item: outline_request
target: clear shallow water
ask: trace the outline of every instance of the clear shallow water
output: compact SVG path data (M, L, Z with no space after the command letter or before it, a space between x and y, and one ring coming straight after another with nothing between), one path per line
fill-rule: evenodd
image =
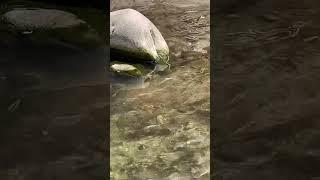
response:
M166 40L171 52L171 60L172 66L171 70L154 75L148 82L148 87L141 86L142 81L137 82L138 88L119 88L112 83L110 111L111 121L111 153L111 179L118 179L187 179L209 179L209 153L210 135L209 131L210 99L209 56L208 52L209 44L209 1L188 2L176 0L174 1L134 1L127 3L120 1L114 1L110 4L113 10L130 7L139 11L151 20L158 28Z

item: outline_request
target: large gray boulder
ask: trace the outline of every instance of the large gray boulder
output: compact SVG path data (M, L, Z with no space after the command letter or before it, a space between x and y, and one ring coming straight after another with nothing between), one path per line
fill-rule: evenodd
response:
M168 64L169 58L169 49L166 42L160 32L152 22L147 18L143 15L137 11L132 9L124 9L111 12L110 17L110 45L112 53L120 54L127 57L140 60L147 61L153 61L159 64Z

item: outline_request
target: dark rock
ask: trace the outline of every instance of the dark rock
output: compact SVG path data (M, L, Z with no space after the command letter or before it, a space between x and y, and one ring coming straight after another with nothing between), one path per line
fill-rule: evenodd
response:
M102 0L32 0L36 2L49 3L57 5L65 6L78 7L89 7L99 9L106 10L108 6L108 2L110 1Z

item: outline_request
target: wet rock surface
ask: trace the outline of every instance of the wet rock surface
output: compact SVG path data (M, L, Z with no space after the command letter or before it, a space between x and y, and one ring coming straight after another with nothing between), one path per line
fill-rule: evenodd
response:
M142 76L142 72L137 68L134 66L129 64L119 63L112 63L111 66L111 70L115 73L119 75L122 75L130 77L138 77Z
M5 40L8 39L8 43L11 43L12 48L22 48L29 53L33 50L33 54L37 54L36 50L50 53L51 49L55 49L57 51L81 51L88 48L103 46L104 41L100 37L97 31L92 28L89 24L72 13L55 9L33 8L15 8L11 9L9 8L1 17L1 21L3 28L7 28L4 31L9 37L4 37ZM12 40L7 38L13 38ZM21 47L26 46L28 47Z
M169 62L169 50L166 42L157 28L151 21L138 11L131 9L121 9L110 13L110 43L111 53L115 55L115 51L117 52L118 56L122 55L126 57L129 63L131 59L135 59L145 61L154 62L160 64L165 64Z
M318 36L319 2L311 0L303 1L266 1L262 0L249 4L245 7L241 6L232 12L228 11L217 11L213 20L214 32L213 43L214 58L213 69L215 76L213 83L216 92L213 115L215 136L210 143L214 146L213 157L215 164L213 174L213 179L234 180L268 179L283 180L310 180L319 178L319 146L316 145L319 140L318 106L319 54L319 42L314 37Z
M170 52L171 67L169 71L160 72L153 75L151 79L144 83L138 82L136 86L124 84L125 88L119 88L112 83L110 108L111 120L111 150L110 155L111 179L166 179L170 180L179 179L209 179L209 158L210 154L209 145L210 134L209 129L210 100L209 55L209 1L193 2L187 2L178 0L170 1L132 1L111 1L112 11L125 8L134 8L143 14L154 23L161 33L169 46Z
M79 19L73 14L64 11L51 9L25 9L21 8L19 9L15 9L11 11L7 12L3 15L4 20L11 24L16 28L24 30L48 29L63 28L67 28L85 23L85 22Z

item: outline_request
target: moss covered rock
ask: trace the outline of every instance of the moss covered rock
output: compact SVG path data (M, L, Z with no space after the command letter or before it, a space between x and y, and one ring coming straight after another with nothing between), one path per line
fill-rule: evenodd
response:
M169 58L169 49L166 42L160 32L152 22L143 15L137 11L132 9L124 9L116 11L110 13L110 40L111 54L118 56L127 57L133 60L148 61L155 62L159 64L168 64Z
M115 63L111 64L111 71L119 75L127 76L132 77L139 77L143 75L141 71L136 67L133 65L121 63Z

